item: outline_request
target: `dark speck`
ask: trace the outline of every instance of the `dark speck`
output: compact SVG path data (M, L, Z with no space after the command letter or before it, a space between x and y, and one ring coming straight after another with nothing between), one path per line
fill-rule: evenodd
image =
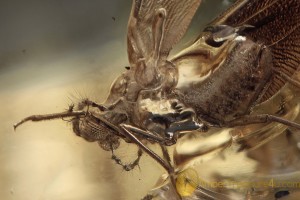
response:
M114 17L112 17L112 20L115 21L117 19Z
M276 192L274 196L275 196L276 200L277 199L281 198L290 194L290 192L288 191L280 191Z

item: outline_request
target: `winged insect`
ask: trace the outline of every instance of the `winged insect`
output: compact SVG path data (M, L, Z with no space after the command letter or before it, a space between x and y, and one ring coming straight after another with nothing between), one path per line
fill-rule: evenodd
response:
M252 115L252 110L270 99L287 83L299 84L291 78L298 68L300 59L300 4L299 0L238 0L226 11L209 24L198 37L195 42L172 58L167 57L174 46L182 37L202 0L170 1L166 0L152 1L134 0L128 24L127 48L130 67L116 79L111 88L109 96L103 104L99 104L87 99L81 101L75 111L72 107L68 111L54 114L30 116L15 124L14 128L27 121L38 121L70 117L72 121L75 133L89 141L97 141L104 150L114 151L118 146L120 137L127 142L134 142L167 170L170 175L174 173L166 146L175 144L181 133L192 131L205 131L211 127L233 127L259 123L276 122L300 129L300 124L267 113ZM139 150L137 159L129 165L124 165L119 158L113 154L113 159L128 171L137 166L143 151ZM144 145L148 142L157 142L163 150L163 159ZM174 177L170 176L172 183L176 186Z

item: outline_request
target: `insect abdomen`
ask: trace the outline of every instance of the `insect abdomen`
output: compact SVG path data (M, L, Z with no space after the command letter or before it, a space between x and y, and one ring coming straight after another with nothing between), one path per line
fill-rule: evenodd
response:
M250 40L243 41L238 41L215 72L214 72L204 81L198 84L191 84L190 87L180 92L183 94L182 97L183 102L195 109L197 116L203 120L213 124L218 124L224 121L231 120L240 115L246 114L252 106L254 106L263 93L265 87L270 79L272 70L272 58L268 49Z

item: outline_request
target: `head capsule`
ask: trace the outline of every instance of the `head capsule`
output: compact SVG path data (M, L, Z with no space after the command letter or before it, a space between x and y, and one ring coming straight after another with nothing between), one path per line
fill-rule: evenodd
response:
M94 111L93 112L89 112L83 117L79 117L73 118L72 122L73 126L73 130L76 135L81 137L90 142L97 141L101 148L107 151L114 150L118 148L120 144L119 138L124 138L121 131L115 124L121 123L127 119L126 115L112 112L103 113L99 114Z

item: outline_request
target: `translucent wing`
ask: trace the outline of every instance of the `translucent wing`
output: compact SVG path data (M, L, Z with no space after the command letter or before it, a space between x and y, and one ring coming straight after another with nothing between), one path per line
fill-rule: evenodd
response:
M201 0L134 0L128 25L128 30L127 43L129 62L134 71L134 75L137 82L142 88L155 88L168 80L167 74L176 74L174 68L167 64L166 59L171 49L182 37L189 25L191 20L200 4ZM163 69L169 69L168 73Z
M298 68L300 61L300 0L238 0L233 6L213 21L213 24L218 25L223 24L235 27L239 27L245 25L250 25L254 27L253 29L248 29L244 34L256 41L264 44L270 48L273 56L273 65L279 74L274 74L272 78L271 83L261 101L265 101L274 95L286 82L280 74L283 74L291 77Z

